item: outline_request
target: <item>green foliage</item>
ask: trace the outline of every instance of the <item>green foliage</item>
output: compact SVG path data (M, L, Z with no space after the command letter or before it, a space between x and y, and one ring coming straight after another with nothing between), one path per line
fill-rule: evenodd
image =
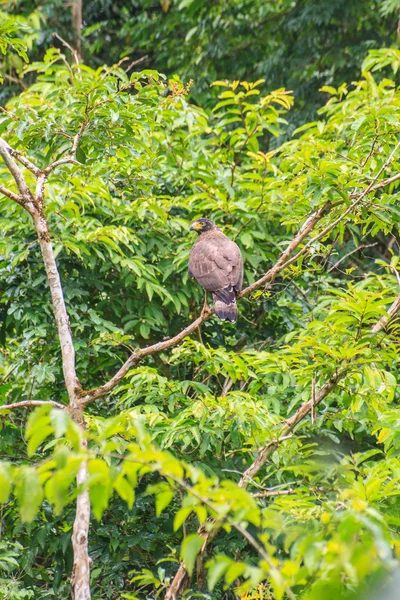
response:
M70 154L74 136L81 132L75 162L60 164L49 176L45 202L76 349L78 373L86 390L105 382L134 349L177 334L199 312L203 294L187 275L188 224L199 215L211 216L242 247L247 284L266 273L313 211L328 206L306 249L267 287L240 302L241 317L237 327L209 319L199 332L172 350L160 352L132 368L122 383L87 412L85 434L64 410L47 405L29 414L1 409L0 498L5 516L2 585L11 598L68 598L73 504L79 491L74 483L83 459L88 460L88 487L94 520L90 536L94 598L163 596L182 557L193 575L189 595L204 594L194 566L202 544L197 532L200 524L217 533L207 559L209 591L217 600L240 579L243 598L259 591L272 598L344 598L397 564L399 523L398 322L375 334L371 330L398 296L398 179L372 189L353 207L354 200L378 180L397 176L400 166L398 143L400 96L394 80L373 78L382 69L398 69L398 54L392 49L371 53L364 63L364 73L355 84L324 87L328 99L317 120L300 127L290 140L272 150L272 141L285 132L293 95L282 89L269 92L264 81L216 81L218 99L207 109L190 103L183 87L166 97L164 78L152 70L127 75L121 66L96 68L69 64L63 52L54 48L27 69L37 77L34 84L8 102L0 117L0 131L8 143L43 169ZM0 197L0 404L25 400L67 401L46 278L31 221L18 204ZM308 416L278 445L287 418L342 371L342 379ZM236 483L262 447L275 447L266 463L243 490ZM2 164L0 184L16 192L15 182ZM16 560L21 561L18 585L11 582ZM87 453L80 445L86 435Z
M210 105L209 85L216 79L235 78L247 80L267 79L269 89L284 87L295 91L297 101L294 113L289 117L294 127L314 118L322 100L318 90L322 85L334 85L353 80L358 76L359 66L370 50L396 44L395 16L398 9L398 0L373 1L364 0L231 0L224 2L205 2L201 0L135 0L131 2L104 0L93 0L83 4L83 28L81 39L85 62L93 67L125 59L124 68L138 60L143 67L157 69L171 77L171 89L178 75L185 83L194 79L192 92L195 99L203 105ZM28 0L18 0L20 18L31 19L33 15L40 15L40 23L32 23L32 29L37 38L31 53L32 60L42 56L43 50L54 44L53 31L74 46L76 42L76 35L71 26L71 12L66 10L62 0L42 2L39 11L32 12L32 3Z
M7 82L19 81L8 72L15 72L18 76L22 76L23 69L28 61L28 50L32 50L32 46L37 40L39 36L37 30L39 29L41 20L39 11L32 11L28 16L17 16L14 14L9 14L4 10L0 10L0 84L4 83L4 75L6 72Z

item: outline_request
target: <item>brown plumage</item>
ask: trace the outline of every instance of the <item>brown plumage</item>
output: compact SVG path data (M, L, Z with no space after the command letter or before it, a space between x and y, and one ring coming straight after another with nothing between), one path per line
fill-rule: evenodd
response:
M189 262L189 277L194 277L206 292L212 292L214 304L215 314L222 320L236 321L238 313L236 303L236 295L242 290L243 276L243 263L240 250L236 243L231 240L209 219L201 218L193 222L190 228L200 234L190 251Z

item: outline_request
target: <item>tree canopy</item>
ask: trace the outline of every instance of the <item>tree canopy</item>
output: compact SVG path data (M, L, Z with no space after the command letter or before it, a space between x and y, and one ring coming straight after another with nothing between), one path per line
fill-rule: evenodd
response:
M164 1L111 4L96 2L85 4L80 53L65 9L56 3L37 7L25 1L5 10L0 27L4 88L0 119L0 496L1 507L0 596L13 600L62 598L105 598L318 599L354 598L388 578L399 564L399 350L400 276L399 269L400 93L396 80L400 60L395 27L387 28L399 3L353 2L264 2L245 0L212 3ZM244 289L239 298L240 319L235 326L200 313L204 294L187 273L191 221L201 216L211 217L241 248L245 266Z

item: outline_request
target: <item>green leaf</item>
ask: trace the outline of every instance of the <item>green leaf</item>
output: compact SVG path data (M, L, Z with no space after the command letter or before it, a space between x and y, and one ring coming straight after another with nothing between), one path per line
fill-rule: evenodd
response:
M15 490L15 494L18 500L21 518L23 522L29 522L33 520L38 510L43 499L43 490L37 470L32 467L21 467L16 478Z
M192 574L197 555L199 552L204 542L204 538L197 534L189 534L184 540L181 547L181 559L183 559L187 570L190 576Z
M231 565L233 561L225 556L223 555L218 555L212 560L207 563L208 571L208 586L211 592L218 582L224 575Z
M174 495L174 492L170 489L157 493L155 498L156 508L156 515L159 516L165 508L167 508L173 499Z
M87 159L86 155L82 149L81 146L78 146L76 153L76 157L77 159L80 163L85 164Z
M55 431L52 425L45 425L39 429L36 426L34 433L30 436L28 445L27 450L28 456L32 456L36 451L42 442L50 435Z
M105 461L99 458L100 459L93 459L88 462L88 471L90 475L89 486L89 492L93 513L98 520L100 520L104 511L107 507L112 488L109 468Z
M50 418L52 426L54 429L54 434L56 438L62 437L66 432L68 428L70 420L68 413L64 410L56 408L53 408L50 413Z
M174 531L177 531L182 525L193 511L193 507L188 506L190 507L184 507L179 510L176 514L174 520Z
M127 504L129 509L132 509L134 503L135 495L134 490L125 477L121 473L114 482L113 485L114 489L116 490L118 494Z
M0 503L4 503L7 502L11 489L12 479L12 475L11 464L3 461L0 464Z

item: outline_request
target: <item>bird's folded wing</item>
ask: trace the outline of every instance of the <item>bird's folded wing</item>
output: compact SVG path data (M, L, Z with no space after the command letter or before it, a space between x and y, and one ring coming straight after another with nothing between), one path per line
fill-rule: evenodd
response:
M201 239L192 247L189 259L189 273L199 282L202 287L208 291L215 291L223 289L227 287L234 287L236 292L241 289L243 274L243 269L240 251L237 245L225 236L221 237Z

